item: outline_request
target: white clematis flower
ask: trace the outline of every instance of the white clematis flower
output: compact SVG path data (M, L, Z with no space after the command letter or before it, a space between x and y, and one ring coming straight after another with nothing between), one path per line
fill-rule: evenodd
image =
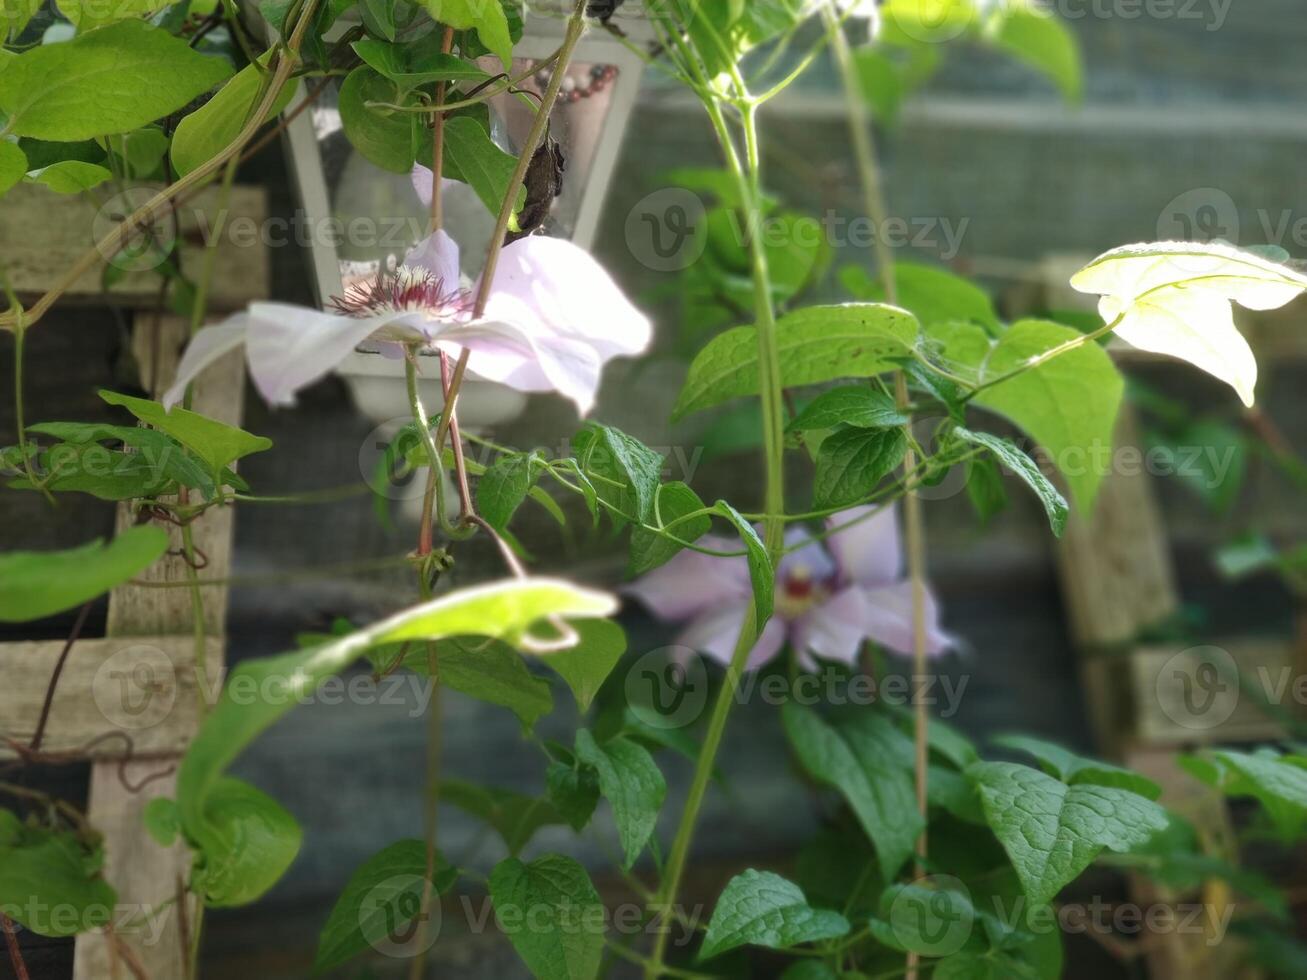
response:
M525 392L555 391L574 402L584 416L593 406L603 366L613 357L638 355L648 347L652 336L651 322L632 305L604 269L586 251L566 241L539 236L522 239L503 248L494 276L484 317L473 318L473 300L479 287L462 288L458 245L441 230L413 247L398 268L351 287L325 312L287 304L254 302L246 311L198 332L183 356L173 385L162 398L166 408L180 401L188 384L210 364L243 344L252 381L270 405L291 405L297 392L323 377L362 343L391 356L402 356L404 346L417 344L456 356L470 350L469 374Z

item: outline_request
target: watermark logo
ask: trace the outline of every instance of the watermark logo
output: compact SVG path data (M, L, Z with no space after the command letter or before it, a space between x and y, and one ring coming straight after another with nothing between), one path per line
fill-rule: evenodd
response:
M1197 731L1207 730L1225 723L1237 708L1240 696L1239 672L1235 661L1227 650L1213 646L1200 646L1183 650L1167 660L1155 677L1155 694L1161 710L1171 721L1184 728Z
M135 644L121 649L106 658L97 670L92 682L92 698L105 719L120 730L135 731L147 729L159 724L169 716L177 700L178 679L176 670L171 660L163 650L146 644Z
M626 219L625 236L630 253L646 267L656 272L677 272L687 269L701 258L707 246L706 212L703 200L689 189L668 187L647 195L632 208Z
M960 951L971 935L976 914L968 890L959 879L948 875L930 875L901 887L891 904L888 917L891 930L901 945L932 957L947 956Z
M109 265L126 272L147 271L157 268L173 250L177 238L176 225L166 211L162 215L156 216L131 233L115 250L101 249L102 256ZM155 196L155 192L146 187L131 187L113 196L97 211L92 223L92 238L97 243L104 241L114 230Z
M693 724L704 712L708 696L708 679L705 664L698 654L686 647L670 646L653 650L643 655L632 665L625 678L626 699L631 709L642 722L652 728L663 730L680 728Z
M422 909L423 897L428 885L425 879L418 875L402 874L389 877L369 890L360 905L358 917L362 934L372 948L390 958L408 959L431 948L440 933L440 903L432 899L425 914Z

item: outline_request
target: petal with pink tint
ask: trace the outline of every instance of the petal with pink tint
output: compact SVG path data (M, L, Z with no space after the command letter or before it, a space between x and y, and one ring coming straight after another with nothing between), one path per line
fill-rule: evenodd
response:
M863 624L866 637L899 654L910 655L914 653L912 587L908 580L893 585L864 589L865 613ZM956 643L940 626L938 607L933 594L927 589L925 599L926 653L931 656L942 654Z
M416 245L405 255L402 265L426 269L431 272L442 284L442 292L451 293L459 289L461 282L460 251L459 245L445 232L441 230L434 233Z
M602 364L594 348L583 342L564 337L533 335L513 322L487 322L452 325L436 334L437 345L452 355L456 353L451 347L466 348L472 352L468 364L469 370L479 378L504 384L524 392L556 391L576 404L581 414L585 415L593 406L600 381Z
M830 660L851 663L855 661L867 635L868 612L866 594L861 587L855 585L843 589L825 603L811 610L794 623L794 646L806 667L812 665L811 654Z
M681 621L723 604L738 604L749 599L751 594L747 565L743 559L712 556L685 549L663 565L651 571L623 588L623 592L634 597L659 618L666 621ZM726 550L732 546L729 540L708 536L699 540L699 544L707 548Z
M359 345L385 324L388 317L353 318L324 313L292 305L271 303L255 303L250 306L248 314L249 327L246 346L250 375L263 397L272 405L293 405L295 393L323 377Z
M652 324L626 297L605 270L587 251L567 241L543 236L529 236L505 247L498 262L485 319L511 322L537 337L549 334L588 342L598 351L601 360L644 352L652 338Z
M678 637L676 643L700 652L724 664L729 664L751 603L751 598L720 605L698 616ZM745 669L754 670L772 660L783 646L787 636L786 626L780 619L771 619L748 655Z
M425 205L430 206L432 197L432 191L433 173L431 169L421 164L416 164L410 174L413 187L421 202ZM448 191L450 187L458 182L446 177L442 180L442 193Z
M222 323L200 329L194 336L180 361L172 386L166 391L161 400L165 408L169 409L181 401L190 382L209 366L239 347L245 342L248 329L248 318L246 314L236 314Z
M827 519L828 528L848 526L828 537L828 546L838 565L844 582L870 586L885 586L900 580L903 574L903 563L896 509L892 505L878 509L867 505L843 511Z
M837 565L821 542L813 540L811 534L805 529L793 526L785 532L784 543L787 550L778 563L777 578L779 584L796 575L801 575L809 581L823 582L834 576L837 570Z

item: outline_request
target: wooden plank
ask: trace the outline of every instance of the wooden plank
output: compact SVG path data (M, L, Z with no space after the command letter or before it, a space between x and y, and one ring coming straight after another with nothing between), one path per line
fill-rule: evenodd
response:
M128 636L79 640L70 650L56 691L41 748L49 753L78 753L89 758L104 759L181 753L197 728L199 695L194 667L195 645L189 636ZM7 679L0 691L0 715L15 738L28 740L36 727L52 672L64 646L62 641L0 643L0 675ZM220 676L222 640L207 638L206 654L210 676ZM0 758L14 758L14 752L0 744ZM126 737L98 739L119 731Z
M5 221L0 224L0 259L12 286L26 301L44 292L99 239L158 189L151 185L136 186L102 204L91 195L57 196L41 185L18 184L5 195ZM266 299L270 288L266 246L261 239L268 230L265 192L257 187L234 187L222 222L217 204L218 189L213 186L177 209L177 238L182 244L182 268L193 273L199 270L204 242L214 234L219 235L209 306L214 312L241 309L252 300ZM128 271L112 286L111 295L125 305L156 308L159 301L159 276L149 271ZM60 301L105 302L101 265L81 277ZM166 216L157 222L157 233L167 238L174 235L171 216Z
M1135 737L1146 744L1184 746L1197 743L1274 741L1287 737L1285 728L1276 713L1288 709L1297 676L1294 645L1279 638L1259 638L1191 648L1151 647L1135 651L1129 662L1135 706ZM1266 700L1275 706L1268 712Z
M140 781L169 771L142 761L128 764L125 782L118 763L98 762L93 766L88 817L104 834L107 878L118 892L120 913L153 908L177 894L179 882L188 881L190 857L183 845L165 849L153 842L144 831L144 811L152 797L175 795L175 777L172 773L139 788ZM111 592L107 629L109 637L144 634L171 636L193 632L194 616L189 589L124 586ZM197 903L189 897L180 907L171 905L155 930L117 937L129 945L151 980L172 980L186 975L186 944L197 920ZM137 326L132 344L145 386L156 395L171 383L177 362L188 335L188 323L176 317L160 317ZM238 352L207 371L195 384L193 407L204 414L236 425L241 422L244 375ZM194 541L206 558L203 577L225 579L231 566L232 509L220 507L193 523ZM100 980L125 974L105 933L88 933L77 937L73 980ZM204 589L204 631L212 637L221 637L226 614L227 588ZM187 569L180 555L170 555L142 576L152 581L175 583L185 581ZM126 504L119 507L118 524L121 529L138 519ZM220 676L222 640L212 640L219 650L212 678ZM176 550L180 548L179 529L168 527Z

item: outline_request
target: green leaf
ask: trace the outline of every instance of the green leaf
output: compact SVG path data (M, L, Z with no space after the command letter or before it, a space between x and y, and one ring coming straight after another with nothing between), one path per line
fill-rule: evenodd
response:
M617 496L617 506L642 522L648 522L660 482L664 462L662 456L636 439L614 428L591 421L575 437L574 446L580 466L587 472L597 475L622 488L622 493Z
M1079 756L1054 743L1023 735L1003 735L990 740L996 745L1027 753L1037 759L1046 772L1071 785L1088 784L1117 787L1156 800L1161 794L1161 788L1157 783L1137 773L1097 760Z
M143 822L151 838L162 847L167 848L174 844L181 832L180 816L175 801L164 797L156 797L147 804L143 816Z
M233 70L224 59L199 54L183 40L133 18L79 36L67 42L33 47L12 60L0 75L0 110L10 115L9 128L13 134L57 141L76 141L136 129L177 110L231 75Z
M1038 905L1050 902L1064 886L1076 878L1104 848L1123 854L1142 845L1155 833L1167 827L1166 811L1158 804L1121 788L1088 784L1070 785L1029 767L1003 762L980 762L968 768L968 776L979 790L986 817L1016 870L1027 898Z
M15 41L42 6L42 0L0 0L0 44L7 38ZM4 59L0 56L0 66L3 66Z
M1246 406L1252 406L1258 368L1252 350L1234 325L1231 301L1253 310L1269 310L1284 306L1307 289L1307 274L1222 243L1166 243L1125 246L1101 255L1072 277L1071 284L1078 291L1102 295L1098 309L1105 323L1117 323L1114 334L1139 349L1177 357L1232 385Z
M952 880L946 877L940 879L924 878L921 882L892 884L881 893L878 910L882 921L873 923L873 935L900 951L909 951L931 957L954 953L966 946L984 950L985 944L974 927L979 914L965 891L936 885L952 884Z
M26 174L28 167L28 162L23 150L15 143L0 138L0 195L4 194L18 182Z
M893 880L913 849L924 824L917 809L911 769L911 741L888 718L863 712L848 715L832 725L812 711L789 702L782 708L782 720L788 739L801 765L814 778L841 791L863 828L875 846L884 880Z
M630 569L632 575L641 575L664 564L684 548L680 541L694 543L711 529L711 518L706 512L698 516L678 523L668 531L677 541L639 526L632 530ZM653 526L664 528L673 522L706 509L703 502L696 492L685 483L677 481L661 485L656 491Z
M446 780L441 783L440 799L484 821L501 836L511 855L517 855L541 827L565 823L564 818L548 800L530 797L512 790L483 786L460 780Z
M241 429L179 407L168 411L158 402L101 390L98 395L109 404L124 407L138 419L171 436L194 453L218 477L232 463L248 455L270 449L273 443L267 438L253 435Z
M577 758L597 771L601 793L609 801L624 851L623 869L629 869L639 856L654 831L659 811L666 795L666 783L652 756L640 745L621 736L599 745L588 730L579 729L576 736L575 749Z
M143 525L124 530L105 546L99 540L76 549L54 552L0 552L0 622L25 622L43 618L80 605L139 574L160 557L168 547L168 534L158 527Z
M178 122L172 141L170 155L174 171L178 177L184 176L201 166L234 141L246 124L263 97L273 50L260 57L258 65L249 64L228 82L207 102ZM263 121L270 121L280 114L294 97L298 83L292 80L283 87Z
M42 184L55 193L66 195L77 194L98 186L111 178L113 174L104 166L73 160L59 162L30 172L27 177L31 182Z
M501 927L534 977L544 980L592 980L598 973L604 947L604 905L583 867L573 859L559 855L546 855L526 864L512 857L495 866L489 878L489 890Z
M708 959L744 945L752 945L775 949L787 949L801 944L842 937L850 932L850 923L838 912L810 908L802 891L797 885L774 873L749 869L731 879L718 899L700 951L700 959Z
M898 305L914 314L924 329L941 322L959 321L980 324L992 335L1001 331L1001 323L988 294L969 280L938 267L908 262L894 264L894 275ZM849 265L840 270L840 282L857 300L885 303L885 293L879 278L873 278L863 265Z
M204 800L204 826L202 836L196 838L188 825L179 794L179 812L187 839L201 851L191 884L209 907L235 907L256 901L278 881L297 855L302 841L302 831L292 816L268 795L239 779L221 776L209 787Z
M477 512L499 531L505 530L516 512L525 500L535 480L538 469L537 458L532 454L515 454L502 456L489 467L479 480L476 491Z
M717 513L731 522L735 527L746 550L754 601L755 617L755 630L760 633L774 611L775 570L764 543L753 526L728 501L720 500L714 506Z
M339 89L338 104L342 126L349 141L368 161L385 170L397 173L410 173L417 158L419 146L417 126L421 125L421 114L369 107L369 101L400 105L401 96L394 83L369 67L361 66L350 72Z
M824 392L805 407L787 427L792 431L831 429L843 424L863 429L878 429L905 426L910 419L899 411L893 398L881 391L866 385L840 387Z
M987 21L983 34L989 41L1048 76L1057 85L1066 101L1079 102L1082 92L1082 71L1080 55L1074 35L1064 21L1054 13L1032 2L1028 5L1004 5Z
M533 675L517 651L506 645L495 641L454 639L439 645L438 659L441 683L466 695L510 709L528 729L552 711L554 706L550 685L545 679ZM425 673L426 652L419 649L413 659L423 666L417 673Z
M75 446L85 446L93 443L114 442L139 450L141 459L136 462L145 463L148 469L158 471L151 479L155 493L163 489L163 483L172 482L200 490L207 500L215 491L215 480L192 458L186 455L184 448L173 438L162 432L137 426L121 426L91 423L49 422L29 426L27 431L40 435L47 435ZM59 452L58 447L53 447L48 458L55 461ZM120 464L124 457L118 457Z
M102 853L89 851L74 833L22 824L9 810L0 810L0 910L36 934L48 937L65 937L94 930L110 924L117 901L116 893L99 875Z
M223 694L205 720L179 766L177 800L187 840L208 859L212 850L221 858L230 843L220 836L209 813L209 798L225 769L252 740L312 692L326 679L347 667L371 648L408 640L437 640L472 635L487 636L520 645L532 644L531 627L545 617L586 618L610 615L617 605L612 597L559 580L523 579L484 585L452 593L400 612L374 625L318 647L241 663L230 672Z
M974 403L1004 415L1029 434L1048 451L1065 478L1080 512L1090 515L1102 478L1109 473L1117 414L1124 394L1124 380L1108 354L1097 345L1087 342L980 392ZM1077 330L1047 321L1025 319L1012 325L997 342L989 357L981 380L992 380L1021 368L1028 361L1082 335Z
M388 943L420 914L423 896L427 886L427 863L426 846L422 840L408 839L389 845L371 857L355 871L334 906L320 935L314 965L314 974L321 974L340 966L359 954L382 943ZM437 871L431 881L435 894L446 892L457 878L457 872L438 858Z
M471 116L453 116L447 120L445 128L445 157L448 177L468 183L491 213L497 214L506 195L518 163L517 158L501 149L495 144L484 126ZM525 198L525 187L519 191L515 210L521 207Z
M609 620L592 620L579 623L574 627L579 635L579 643L570 649L550 654L542 658L543 662L560 675L572 691L581 712L587 711L605 681L628 648L626 634L618 624Z
M101 0L56 0L56 5L61 13L83 34L98 27L130 18L140 18L163 9L170 5L170 0L115 0L108 2Z
M597 773L592 767L571 765L560 762L552 762L546 770L546 779L549 798L555 808L573 830L579 833L589 822L598 803L600 790Z
M1269 751L1252 754L1229 751L1215 751L1203 756L1181 758L1181 764L1187 771L1230 796L1251 796L1261 801L1283 841L1297 841L1307 823L1307 771L1301 758L1295 757L1289 762Z
M130 179L145 180L157 172L160 164L169 147L169 137L157 126L149 126L136 130L103 138L108 154L117 161L123 175Z
M1034 491L1044 508L1054 535L1060 537L1065 529L1069 508L1066 501L1030 457L1012 442L989 433L974 432L958 426L955 431L958 437L964 441L987 449Z
M475 29L482 44L499 58L506 70L511 68L513 44L510 28L506 14L498 0L423 0L423 4L436 22L461 30Z
M422 45L408 46L389 43L371 38L365 38L350 45L365 63L404 90L439 81L483 81L491 77L473 62L438 51L433 51Z
M851 377L870 377L895 367L897 361L909 356L919 334L915 318L906 311L881 304L849 304L810 307L782 316L775 325L783 387L792 387ZM737 327L717 336L701 350L691 365L689 374L673 412L673 420L741 396L758 393L757 337L755 327Z
M1006 508L1008 499L997 464L990 456L979 456L968 461L966 472L966 486L968 497L972 504L982 525L987 523L995 516Z
M902 461L907 450L907 437L902 427L885 429L846 428L834 433L822 441L817 453L814 481L814 508L819 509L837 508L865 501L884 477L894 471Z

